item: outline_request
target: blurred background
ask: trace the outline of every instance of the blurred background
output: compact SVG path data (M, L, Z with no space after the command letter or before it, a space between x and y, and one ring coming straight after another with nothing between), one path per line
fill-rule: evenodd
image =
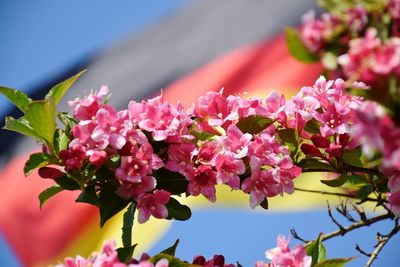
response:
M318 65L306 66L296 62L288 55L282 35L285 25L297 26L302 14L311 9L318 10L313 0L256 0L252 1L238 0L154 0L150 1L128 0L113 1L99 0L43 0L39 1L1 0L0 8L0 85L25 91L34 98L42 97L51 86L84 69L89 69L73 87L59 106L59 110L68 111L67 100L83 95L104 84L108 85L113 96L111 102L119 108L125 107L130 100L138 100L159 94L161 89L170 101L175 102L179 100L188 105L200 95L210 90L219 90L224 87L227 94L246 91L251 95L266 96L272 89L291 96L302 85L311 85L321 72ZM200 254L209 258L216 254L224 254L228 262L239 262L244 266L253 266L256 261L265 260L264 251L275 246L278 233L288 236L291 228L295 227L299 234L306 239L315 239L319 233L337 230L327 215L325 197L299 193L286 198L275 197L270 204L270 210L249 209L247 196L230 192L225 188L219 188L217 204L212 204L202 199L188 199L186 203L194 209L192 218L185 222L151 221L147 224L134 229L134 237L141 244L137 252L156 253L171 245L177 238L181 240L176 256L188 261ZM75 193L68 193L55 197L40 211L37 195L50 184L34 174L27 178L23 176L22 167L28 153L38 149L35 143L14 133L0 130L0 237L0 266L43 266L60 261L63 257L79 253L86 256L89 252L99 248L105 239L120 239L120 217L110 221L102 230L98 229L98 216L95 210L87 205L74 203ZM377 230L384 233L392 226L385 222L376 225L373 229L364 229L327 242L329 257L350 257L358 254L354 247L356 242L367 251L372 251ZM374 266L395 266L400 259L398 251L399 239L397 235L385 248ZM0 114L2 127L5 115L21 115L0 95ZM298 178L301 186L311 186L319 182L318 175ZM364 256L360 256L348 266L360 266L367 260ZM300 242L292 239L292 246ZM332 203L338 200L331 198Z

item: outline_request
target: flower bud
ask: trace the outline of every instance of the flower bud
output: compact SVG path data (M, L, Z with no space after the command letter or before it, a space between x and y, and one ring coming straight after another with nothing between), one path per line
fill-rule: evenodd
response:
M319 149L313 145L309 144L302 144L301 146L301 150L307 155L312 156L321 157L323 156Z
M320 135L313 135L311 138L311 140L316 147L321 148L325 148L329 147L330 142L329 141L327 138L323 137Z
M64 173L58 169L51 167L41 167L38 171L39 176L46 179L56 179L62 176L63 176Z

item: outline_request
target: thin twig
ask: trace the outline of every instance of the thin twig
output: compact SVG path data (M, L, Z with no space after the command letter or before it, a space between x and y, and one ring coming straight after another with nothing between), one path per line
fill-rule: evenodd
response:
M341 197L345 197L349 198L358 199L356 196L343 193L334 192L322 191L316 190L306 189L295 187L295 190L305 192L311 193L315 193L325 195L329 195ZM378 202L378 200L377 199L369 198L365 198L366 201Z
M327 200L327 204L328 214L329 216L333 222L334 223L338 226L340 231L343 232L344 228L333 216L331 209L331 208L328 201Z
M368 253L362 249L361 248L358 244L356 244L355 249L361 253L362 254L368 257L371 257L372 254L370 253Z
M371 266L375 259L377 259L377 257L380 252L383 248L388 242L392 237L400 231L400 227L398 225L398 221L397 218L395 222L395 226L392 230L388 235L383 236L379 234L378 235L377 240L378 238L378 243L367 262L365 266L366 267L367 267Z
M309 241L304 239L298 235L297 231L296 231L293 227L290 231L292 235L295 239L299 240L305 243L308 243Z
M336 236L342 235L342 236L351 231L362 227L369 226L372 224L383 220L392 218L392 214L385 214L379 216L364 220L350 225L341 229L322 235L321 236L320 240L323 241L330 239Z

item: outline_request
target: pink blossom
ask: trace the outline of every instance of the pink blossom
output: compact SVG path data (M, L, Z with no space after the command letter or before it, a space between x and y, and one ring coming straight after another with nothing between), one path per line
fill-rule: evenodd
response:
M139 198L145 194L146 192L150 192L155 189L156 185L156 180L154 177L150 176L144 176L139 179L138 180L133 182L129 181L122 181L122 185L118 188L117 193L122 197L126 199L128 199L132 197L137 200Z
M116 169L115 173L117 178L124 181L134 182L138 182L143 177L151 174L153 169L157 169L163 166L162 162L153 152L152 146L148 143L144 143L137 149L133 149L131 156L121 156L121 163L120 167Z
M228 184L231 188L235 189L239 189L240 185L240 181L239 176L245 172L245 166L242 160L236 159L232 153L226 152L223 154L218 154L216 158L217 182L223 184Z
M396 192L387 194L389 205L390 210L394 213L395 216L399 217L400 215L400 191Z
M93 130L91 134L91 139L95 142L101 144L100 147L104 148L103 149L109 145L116 149L121 149L125 145L126 141L125 137L129 128L125 127L126 126L125 121L128 120L127 111L125 110L117 112L111 106L107 106L98 110L96 114L97 125Z
M364 28L368 21L367 11L364 7L360 6L354 6L347 11L345 15L346 16L345 20L346 22L354 32L356 32L360 31Z
M300 30L300 35L302 40L310 51L315 52L322 48L323 48L324 44L332 39L334 34L337 30L340 25L341 21L337 17L330 13L326 13L322 14L320 19L315 19L315 11L310 11L302 16L302 26Z
M194 173L186 177L189 182L188 187L188 193L191 195L196 196L200 194L204 195L208 199L212 202L216 201L215 189L216 181L216 174L213 170L211 166L207 165L201 165L196 169Z
M174 172L178 172L184 175L194 172L194 165L192 161L192 155L195 149L195 145L192 143L182 143L178 144L171 144L168 148L168 160L165 165L166 169Z
M235 158L242 158L246 156L247 156L248 149L248 145L252 139L252 135L247 133L243 134L238 127L234 124L233 124L228 127L228 128L226 132L226 136L221 137L221 139L225 149L232 152L234 154Z
M239 115L237 110L231 110L229 106L228 101L222 94L223 90L219 92L209 92L205 95L200 97L195 104L194 109L194 115L205 120L210 126L214 127L218 126L222 126L225 122L234 121L239 119Z
M139 197L137 206L138 212L138 222L143 223L147 221L151 215L157 218L166 218L168 215L168 211L165 205L167 204L170 198L171 194L170 192L163 190L156 190L151 194L147 193Z
M119 265L121 264L118 258L115 241L112 240L104 243L101 252L94 252L86 259L78 255L76 258L66 258L63 264L59 264L55 267L82 267L91 266L108 267L127 266L125 265Z
M96 93L91 92L84 100L77 98L73 101L69 101L68 104L72 107L73 111L74 117L79 120L91 120L95 116L97 112L103 105L101 102L102 98L103 97L108 94L108 87L106 86L101 86L100 90Z
M138 125L142 129L152 133L152 136L155 141L180 142L182 136L188 135L188 126L192 124L192 121L187 114L183 107L179 104L175 107L165 101L162 95L140 103L132 101L129 104L128 110L129 116L134 125Z
M220 142L216 141L212 140L214 141L206 141L201 143L198 149L196 149L193 153L193 155L197 156L197 162L203 164L208 164L214 166L215 164L215 158L218 153L222 150L222 145Z
M289 247L289 241L283 235L279 235L277 239L277 247L273 249L266 251L266 255L267 259L271 260L270 267L278 267L282 266L289 267L307 267L311 266L312 258L306 255L306 251L303 245L297 245L292 251Z

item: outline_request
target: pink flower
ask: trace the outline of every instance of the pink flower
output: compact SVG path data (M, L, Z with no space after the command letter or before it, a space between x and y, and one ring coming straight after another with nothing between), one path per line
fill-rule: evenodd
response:
M311 266L312 258L306 255L306 251L303 245L297 245L294 249L290 250L289 245L289 241L283 235L279 235L277 239L277 247L273 249L266 251L266 255L267 259L271 260L270 267L279 267L283 266L288 267L307 267Z
M392 193L387 193L387 194L389 205L390 210L393 212L395 216L399 217L400 215L400 191Z
M364 28L368 21L367 11L364 7L360 6L354 6L347 11L346 16L346 22L354 32L356 32L360 31Z
M102 98L103 97L108 94L108 87L106 86L101 86L100 90L96 93L91 92L84 100L77 98L73 101L69 101L68 104L72 107L73 111L74 117L79 120L91 120L95 116L97 112L103 105L101 102Z
M203 195L212 202L216 201L215 189L216 181L216 173L213 171L211 166L207 165L201 165L195 170L194 174L189 175L186 177L189 182L188 187L188 193L194 196L201 194Z
M164 100L162 95L140 103L132 101L129 103L128 112L131 119L134 125L138 125L142 129L152 133L152 136L155 141L178 142L188 134L188 128L186 128L192 124L192 121L182 106L178 104L176 108Z
M239 189L240 185L240 181L239 176L245 172L245 166L242 160L236 159L232 153L226 152L223 154L218 154L216 158L217 182L223 184L228 184L231 188L235 189Z
M216 156L222 149L222 145L220 142L216 141L206 141L201 143L199 148L194 151L192 155L197 156L197 162L203 164L208 164L214 166L215 164L215 160Z
M138 212L138 222L143 223L147 221L151 215L157 218L166 218L168 215L168 211L165 205L167 204L170 198L171 193L164 190L156 190L151 194L145 194L139 197L137 206Z
M247 156L248 149L248 145L252 139L252 135L247 133L243 134L238 127L234 124L233 124L228 127L228 128L226 132L226 136L221 137L221 139L225 149L232 152L235 158L242 158L246 156Z
M222 126L225 122L234 121L239 119L239 115L237 110L232 110L229 106L228 100L222 95L223 91L222 89L220 92L209 92L204 96L200 97L195 104L194 109L194 115L207 121L208 125L214 127L218 126Z
M192 154L195 149L195 145L192 143L181 143L179 144L171 144L168 148L168 160L166 163L165 168L168 170L181 173L182 175L186 175L188 173L192 173L194 170L194 166L192 160Z
M118 188L117 193L123 198L128 199L132 197L136 200L142 196L147 192L151 192L156 186L156 180L154 177L150 176L143 176L138 180L133 182L129 181L122 181L122 185Z
M96 114L97 126L93 130L90 137L95 142L101 144L100 147L104 149L109 145L116 149L121 149L125 145L126 141L125 137L129 128L126 127L125 121L128 121L127 111L125 110L117 112L112 107L107 105L106 107L98 110Z
M300 35L302 40L310 51L316 52L323 47L325 43L331 40L341 23L341 21L335 16L330 13L326 13L322 14L320 19L315 19L315 15L314 11L311 11L302 16L302 26L300 30Z
M136 182L140 182L141 178L151 174L153 169L162 168L163 164L161 160L153 152L152 146L148 143L143 143L140 147L135 149L133 147L131 150L131 156L121 156L121 163L120 167L116 169L115 173L117 178L123 181Z

